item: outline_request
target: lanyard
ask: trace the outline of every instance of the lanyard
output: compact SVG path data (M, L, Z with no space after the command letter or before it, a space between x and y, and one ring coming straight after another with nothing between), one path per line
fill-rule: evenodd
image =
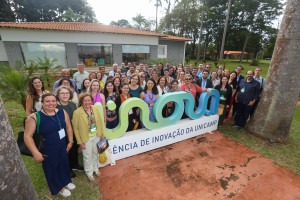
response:
M43 110L47 116L48 116L54 121L57 123L58 123L58 124L60 128L60 131L62 129L60 121L55 110L54 110L57 121L56 121L54 117L53 119L53 117L48 115L48 114L43 108Z
M88 120L88 125L91 126L93 125L93 117L94 119L92 108L90 113L88 113L84 108L85 113L87 114Z

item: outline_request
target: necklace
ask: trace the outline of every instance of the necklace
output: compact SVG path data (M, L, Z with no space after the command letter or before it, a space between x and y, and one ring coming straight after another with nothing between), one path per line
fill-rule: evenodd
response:
M150 93L146 92L149 94L148 96L150 100L153 100L154 96L152 92L151 93L152 96L150 96Z
M92 109L90 109L90 112L84 109L84 110L87 115L88 121L88 125L91 126L94 124L94 118Z

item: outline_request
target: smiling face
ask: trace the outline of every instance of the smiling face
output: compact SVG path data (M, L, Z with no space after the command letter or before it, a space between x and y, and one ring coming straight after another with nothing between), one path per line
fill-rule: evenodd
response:
M34 89L37 90L41 90L43 86L42 83L41 79L37 78L33 80L32 84Z
M92 104L92 100L90 96L87 96L83 98L82 105L84 109L89 109L90 108Z
M165 86L166 82L166 78L165 77L161 77L160 82L159 80L159 84L161 87Z
M87 88L89 87L90 81L91 80L85 80L84 83L84 87Z
M112 83L108 83L106 86L107 91L110 93L112 93L114 88L113 84Z
M225 75L222 79L222 84L226 85L228 83L228 79Z
M58 97L61 102L68 102L70 99L70 94L69 90L62 88L59 92Z
M151 92L155 84L152 80L148 80L146 85L147 85L148 90L151 90Z
M47 96L43 99L42 104L44 110L48 113L50 113L50 112L54 111L57 105L57 101L55 96L51 95L49 96Z
M177 82L173 82L171 86L173 91L177 91L178 89L178 83Z
M121 88L122 94L127 95L129 91L129 86L127 85L125 85Z
M91 87L92 91L94 92L98 92L100 90L100 86L98 81L93 81Z
M117 78L113 80L115 81L113 82L116 87L119 87L121 83L120 84L120 80L121 79Z

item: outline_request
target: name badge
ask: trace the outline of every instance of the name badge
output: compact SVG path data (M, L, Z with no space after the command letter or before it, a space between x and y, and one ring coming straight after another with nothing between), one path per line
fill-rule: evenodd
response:
M66 130L62 129L58 131L60 139L62 139L66 136L65 131Z
M245 92L245 88L244 86L241 90L242 94L243 93Z

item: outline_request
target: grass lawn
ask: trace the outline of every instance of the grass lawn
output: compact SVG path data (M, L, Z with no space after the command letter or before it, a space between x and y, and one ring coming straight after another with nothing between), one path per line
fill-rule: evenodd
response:
M39 198L43 200L56 199L66 199L59 195L53 196L51 194L46 181L41 164L36 164L32 157L22 156L24 162L29 174L35 189L38 194ZM68 199L80 200L83 199L97 200L101 199L101 193L97 184L98 183L90 183L83 172L75 171L77 177L74 179L72 179L74 184L77 186L75 190L72 191L72 195ZM25 112L23 108L18 104L14 102L6 102L5 106L10 122L14 132L15 137L17 137L17 133L23 130L23 120L25 116Z
M225 136L241 143L243 143L266 157L273 159L276 164L290 168L292 170L300 175L300 105L297 105L290 133L289 144L270 144L268 141L262 140L244 131L239 131L228 125L223 126L220 130ZM23 159L32 181L40 199L64 199L58 195L53 197L52 197L48 188L42 168L40 164L36 164L31 157L23 156ZM78 178L72 179L77 187L72 193L71 197L67 199L101 199L101 193L97 184L89 183L89 182L83 172L75 172ZM18 103L8 102L4 104L16 137L19 131L23 130L23 121L25 114L24 110ZM240 63L237 61L231 60L226 62L226 68L234 69ZM262 61L260 65L263 69L262 77L266 75L270 61ZM248 62L240 64L245 68L243 75L250 69L254 70L255 66L250 66ZM215 66L214 62L207 62L209 63Z

